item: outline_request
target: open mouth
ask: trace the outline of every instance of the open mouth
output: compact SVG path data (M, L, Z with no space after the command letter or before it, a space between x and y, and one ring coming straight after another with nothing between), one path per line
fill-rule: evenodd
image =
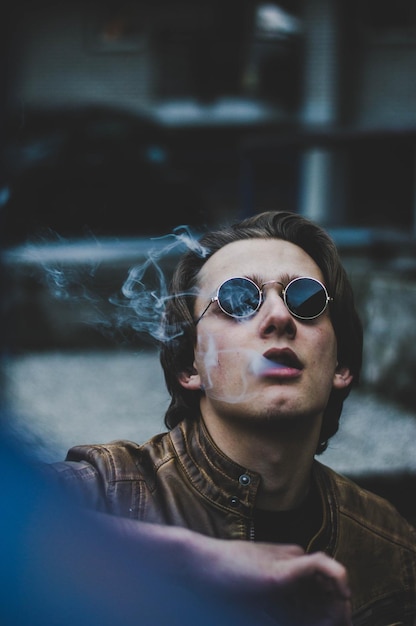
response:
M288 349L278 350L280 349L272 349L264 353L263 357L269 364L271 366L275 368L302 370L303 366L302 364L296 355L292 350Z

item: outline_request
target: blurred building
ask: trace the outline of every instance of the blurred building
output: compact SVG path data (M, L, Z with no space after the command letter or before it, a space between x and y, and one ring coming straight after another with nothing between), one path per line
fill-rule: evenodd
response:
M48 228L61 235L165 233L178 224L209 225L265 209L276 208L296 210L328 226L348 226L399 231L412 239L416 232L416 6L412 0L387 3L374 0L283 0L278 2L261 0L129 0L93 2L17 0L9 9L9 19L3 23L6 49L3 155L0 196L5 244L30 238Z

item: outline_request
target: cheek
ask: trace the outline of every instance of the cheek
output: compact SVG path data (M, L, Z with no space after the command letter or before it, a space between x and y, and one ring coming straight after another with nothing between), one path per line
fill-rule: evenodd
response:
M313 359L316 365L319 366L335 370L337 363L337 344L332 325L329 324L323 327L317 327L313 343L314 345L313 352L314 356Z
M199 337L195 350L195 367L202 378L211 377L213 371L214 371L220 367L220 361L219 356L221 349L221 340L219 335L201 333Z
M239 350L232 346L238 345L238 342L229 341L229 333L225 332L220 333L204 333L200 335L195 350L195 359L194 363L197 370L205 384L209 382L219 384L225 378L230 379L239 359Z

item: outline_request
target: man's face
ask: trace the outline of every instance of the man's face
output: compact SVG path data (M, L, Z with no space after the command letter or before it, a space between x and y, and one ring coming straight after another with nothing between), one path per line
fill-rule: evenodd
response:
M286 419L297 416L309 416L321 417L333 386L340 384L340 375L337 371L337 344L328 309L316 319L305 321L294 318L287 309L281 296L282 286L273 282L264 288L264 301L257 313L242 320L237 320L223 313L216 302L212 303L197 325L197 341L195 349L195 384L201 385L205 393L201 406L205 412L213 412L218 416L245 417L249 419ZM215 253L201 269L199 280L200 289L195 305L195 318L199 317L222 282L231 277L248 277L259 285L268 281L280 281L285 285L292 279L298 277L313 277L323 282L322 273L312 258L296 245L279 239L249 239L230 243Z

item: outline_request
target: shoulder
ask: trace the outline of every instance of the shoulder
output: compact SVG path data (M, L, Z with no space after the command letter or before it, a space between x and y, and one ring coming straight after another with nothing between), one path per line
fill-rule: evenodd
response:
M158 471L175 456L170 433L160 433L141 445L124 439L102 444L80 445L72 447L68 452L65 461L50 465L48 470L55 482L81 505L96 510L134 518L140 517L142 509L155 488Z
M103 444L80 445L72 447L68 452L65 461L50 464L45 469L51 478L83 504L98 510L129 511L133 508L132 501L139 501L139 495L146 489L152 489L158 469L166 462L175 456L169 432L155 436L142 445L125 439Z
M62 465L65 465L69 471L82 472L84 467L89 466L92 471L106 477L108 479L116 479L120 473L124 475L135 468L134 459L138 456L140 448L139 444L125 440L121 440L103 444L78 445L69 449L65 461Z
M317 462L315 462L315 471L318 476L318 482L325 483L328 497L332 500L338 512L340 522L356 528L357 532L374 534L380 538L410 550L416 554L416 529L403 518L392 504L385 499L361 487L349 478L337 473L328 467Z
M126 440L118 440L104 444L80 445L72 447L68 452L65 461L62 465L66 465L69 470L82 472L86 466L109 481L137 479L141 465L145 471L146 466L160 463L163 459L171 457L173 450L169 433L162 433L141 444Z
M392 616L391 621L395 623L408 623L409 616L414 616L414 599L416 591L416 529L409 524L388 501L362 488L351 480L337 473L318 462L315 466L315 475L326 505L327 522L329 541L327 551L347 568L352 596L353 619L362 624L384 624L386 615Z

